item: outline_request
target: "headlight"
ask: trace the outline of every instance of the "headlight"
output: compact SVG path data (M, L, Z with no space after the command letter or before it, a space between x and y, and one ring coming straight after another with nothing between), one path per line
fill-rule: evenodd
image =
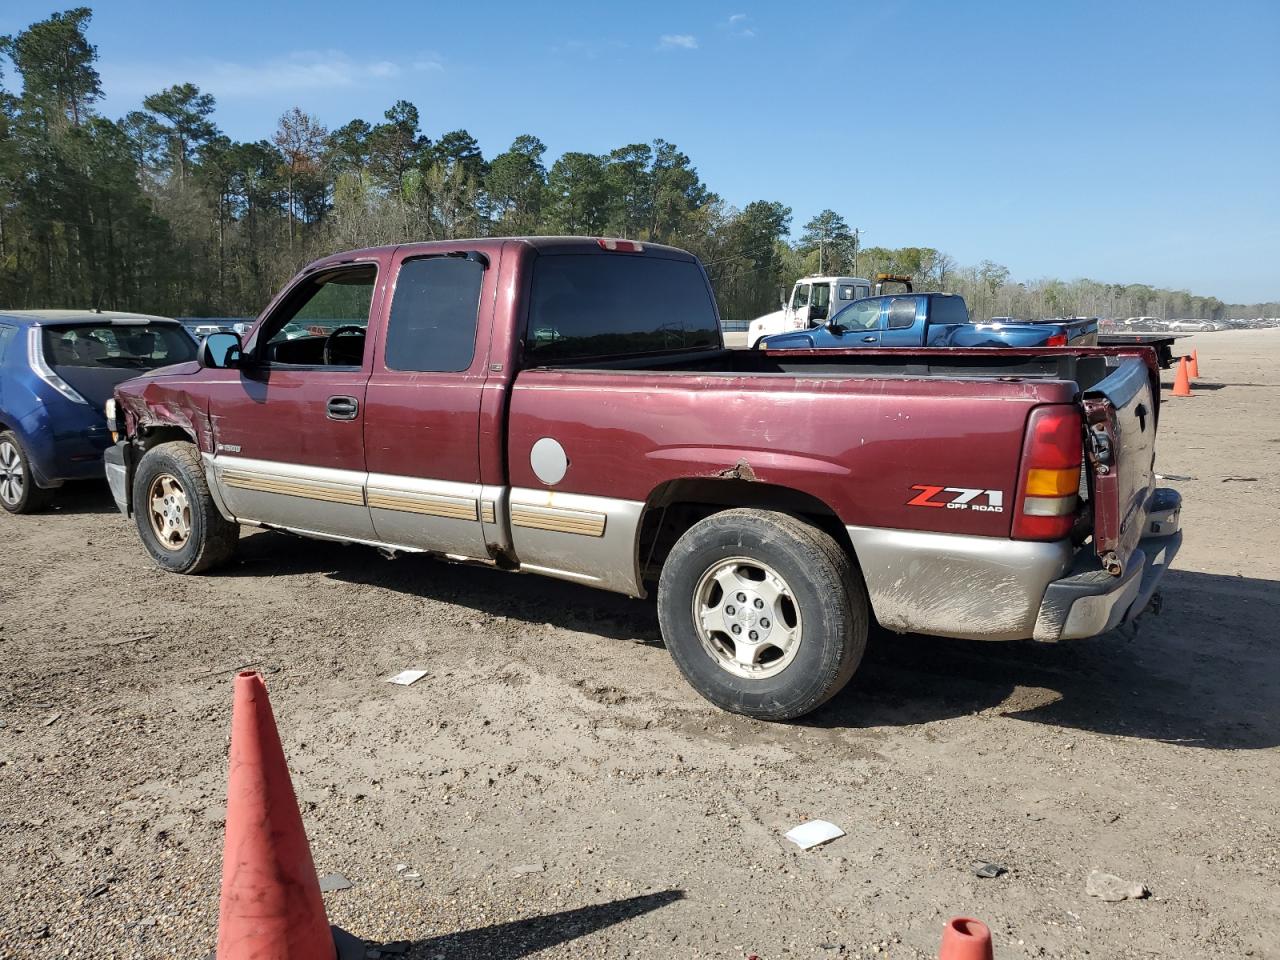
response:
M104 406L104 412L107 425L112 437L113 442L119 442L119 436L117 418L117 406L114 397L107 400Z

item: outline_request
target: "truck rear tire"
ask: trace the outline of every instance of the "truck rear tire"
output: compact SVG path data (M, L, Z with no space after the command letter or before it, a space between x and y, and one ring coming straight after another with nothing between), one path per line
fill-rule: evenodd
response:
M692 526L675 544L661 572L657 602L660 624L667 647L685 678L701 695L723 709L764 720L791 720L813 711L843 688L855 672L867 644L869 609L864 583L847 555L828 534L790 515L756 509L731 509L713 515Z
M239 537L239 525L224 518L218 510L209 491L198 452L192 444L184 442L167 442L154 447L143 456L135 472L132 490L133 513L143 544L159 565L170 572L189 574L204 572L230 560Z

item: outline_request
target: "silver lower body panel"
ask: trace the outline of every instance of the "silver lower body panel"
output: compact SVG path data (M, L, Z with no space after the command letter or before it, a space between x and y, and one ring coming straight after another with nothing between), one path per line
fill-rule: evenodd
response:
M913 632L967 639L1007 640L1032 638L1046 587L1069 570L1074 554L1069 540L1045 543L997 538L847 526L868 590L871 606L881 626L896 632Z

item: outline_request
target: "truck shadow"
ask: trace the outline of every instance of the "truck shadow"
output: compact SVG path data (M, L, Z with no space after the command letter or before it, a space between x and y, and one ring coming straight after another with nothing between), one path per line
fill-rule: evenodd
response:
M910 726L982 712L1095 733L1156 740L1182 746L1227 749L1263 749L1280 745L1280 647L1274 628L1280 620L1280 582L1174 570L1165 577L1163 613L1099 637L1052 644L1031 642L985 642L874 631L865 659L850 686L802 723L820 727ZM331 578L455 604L483 615L591 633L613 640L663 645L654 604L551 579L450 564L415 555L384 562L370 550L261 532L242 539L238 562L224 576L270 576L322 572Z
M1047 644L1030 641L995 643L877 632L861 668L848 688L806 721L820 727L856 727L915 724L980 712L1084 731L1213 749L1266 749L1280 744L1280 643L1275 642L1275 623L1280 622L1280 582L1175 570L1168 573L1162 590L1166 600L1162 614L1095 638Z
M550 914L414 941L397 943L395 954L385 952L384 956L398 956L402 953L408 958L432 958L445 955L453 960L517 960L564 944L661 908L684 898L683 890L668 890Z
M369 548L310 540L264 531L241 538L236 562L217 576L264 576L323 572L331 579L377 587L413 596L451 603L476 610L477 614L594 633L612 639L662 646L662 640L654 604L543 576L520 575L475 565L453 564L422 555L406 554L388 561Z

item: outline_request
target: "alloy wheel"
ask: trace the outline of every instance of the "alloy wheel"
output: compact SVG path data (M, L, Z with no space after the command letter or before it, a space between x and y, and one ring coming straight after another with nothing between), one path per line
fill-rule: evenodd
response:
M699 580L693 595L693 620L703 648L719 667L739 677L758 680L775 676L789 666L799 649L802 634L800 609L790 586L771 566L745 556L720 560L706 570Z
M153 480L148 495L148 514L152 530L161 546L170 551L180 551L187 543L191 534L191 509L187 495L180 481L171 474L162 473Z

